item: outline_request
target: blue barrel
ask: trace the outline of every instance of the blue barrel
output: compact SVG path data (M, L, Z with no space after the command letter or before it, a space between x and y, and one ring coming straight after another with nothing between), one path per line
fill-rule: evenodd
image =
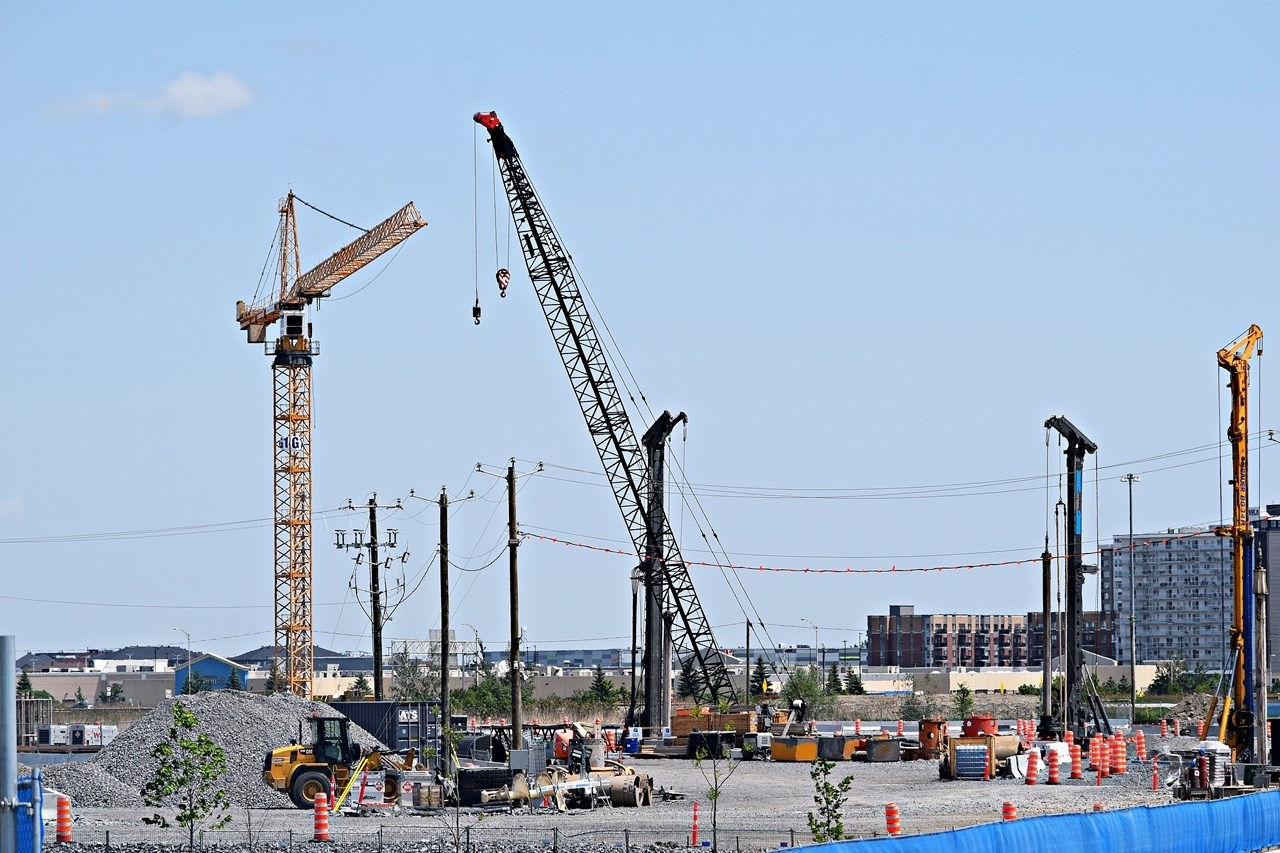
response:
M623 750L625 754L639 754L640 739L636 738L625 738L623 741Z

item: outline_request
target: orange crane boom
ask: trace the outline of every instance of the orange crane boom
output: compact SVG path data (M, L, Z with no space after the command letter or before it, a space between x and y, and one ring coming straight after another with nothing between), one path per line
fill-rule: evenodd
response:
M250 343L266 343L266 354L273 357L274 417L274 496L275 644L274 689L309 697L314 663L312 575L312 458L312 362L316 352L309 323L304 325L304 310L311 301L327 295L333 287L427 225L411 202L304 274L300 273L294 194L291 190L281 202L279 292L251 305L237 301L236 320ZM267 327L282 319L281 336L268 344Z

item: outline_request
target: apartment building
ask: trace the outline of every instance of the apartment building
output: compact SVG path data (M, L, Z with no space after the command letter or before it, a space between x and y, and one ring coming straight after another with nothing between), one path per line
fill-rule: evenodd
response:
M1193 669L1217 670L1225 666L1233 607L1231 540L1218 536L1208 527L1181 527L1153 533L1115 535L1112 546L1103 550L1100 562L1100 587L1102 608L1114 617L1116 657L1120 663L1154 663L1179 658ZM1131 649L1129 628L1132 615L1136 649Z
M889 615L868 615L867 665L874 667L881 666L949 668L1024 667L1029 666L1028 618L1024 615L917 614L913 605L891 605Z

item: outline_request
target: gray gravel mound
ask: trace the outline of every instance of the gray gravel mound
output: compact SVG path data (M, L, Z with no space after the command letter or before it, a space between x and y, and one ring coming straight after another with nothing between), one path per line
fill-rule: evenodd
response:
M261 776L264 756L269 749L285 745L298 734L298 722L316 711L327 717L337 714L331 707L286 694L266 696L235 691L213 691L168 700L124 731L90 761L47 768L44 774L49 784L71 797L73 805L119 808L135 807L141 804L140 790L154 774L159 762L150 755L156 745L167 738L173 723L172 707L178 700L200 720L194 734L207 734L226 752L227 768L219 784L227 791L233 808L293 808L287 796L264 785ZM385 747L366 731L352 723L351 736L364 747Z

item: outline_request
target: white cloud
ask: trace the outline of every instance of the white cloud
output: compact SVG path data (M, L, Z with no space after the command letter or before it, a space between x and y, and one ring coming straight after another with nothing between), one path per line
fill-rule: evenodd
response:
M122 112L145 113L158 113L185 118L204 118L213 117L245 107L252 103L254 96L252 89L233 73L222 71L207 75L191 72L184 72L156 92L147 93L98 91L62 100L52 105L50 113L59 117L99 116Z

